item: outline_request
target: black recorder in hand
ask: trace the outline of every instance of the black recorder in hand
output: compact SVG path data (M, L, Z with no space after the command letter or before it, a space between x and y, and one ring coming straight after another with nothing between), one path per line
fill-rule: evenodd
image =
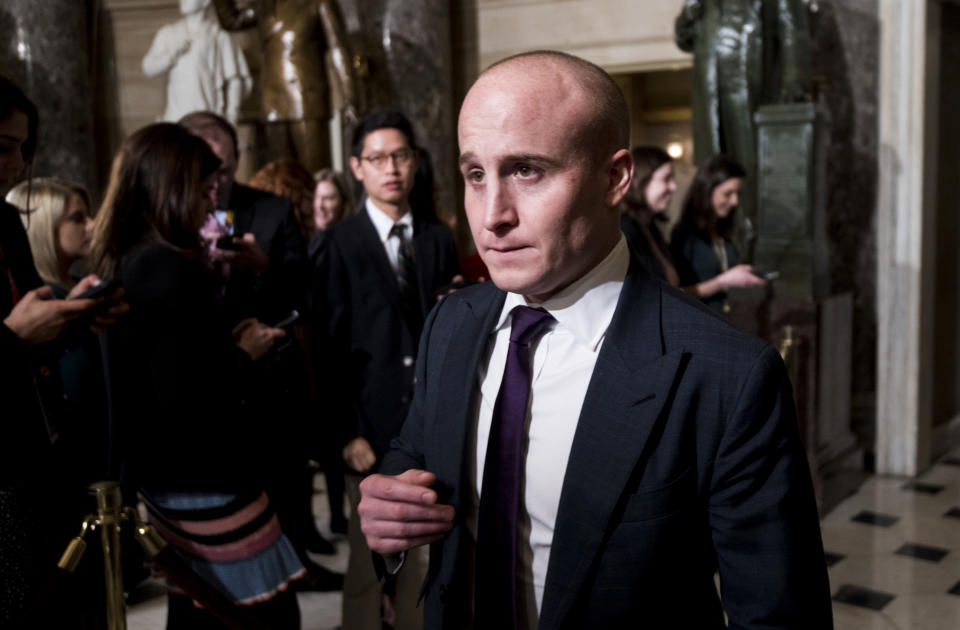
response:
M298 319L300 315L297 310L292 310L285 318L273 325L274 328L282 328L285 332L286 336L276 340L274 348L277 352L284 350L291 346L295 338L294 333L293 325Z

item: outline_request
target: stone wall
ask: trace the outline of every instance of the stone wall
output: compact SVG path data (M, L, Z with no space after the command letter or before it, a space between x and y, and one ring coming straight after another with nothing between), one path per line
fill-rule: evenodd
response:
M38 107L40 121L34 174L41 176L58 176L78 181L89 187L96 186L96 173L93 158L93 115L91 98L92 78L90 60L95 37L91 30L92 1L86 0L47 0L43 2L28 0L4 0L0 5L0 73L14 81Z
M853 421L866 435L872 431L874 397L876 386L876 229L875 220L878 178L878 126L879 28L877 0L818 0L818 11L811 16L814 74L832 119L827 174L827 227L830 257L829 264L832 293L852 292L854 300L853 349Z

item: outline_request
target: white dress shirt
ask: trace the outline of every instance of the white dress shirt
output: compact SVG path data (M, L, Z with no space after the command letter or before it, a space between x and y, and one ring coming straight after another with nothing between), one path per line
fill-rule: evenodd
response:
M543 307L556 319L556 324L531 345L532 363L532 384L527 420L528 425L523 493L525 498L518 521L520 532L518 583L521 627L536 628L539 616L560 497L568 460L584 399L602 343L616 307L629 263L629 253L623 235L607 257L579 280L542 304L529 304L520 294L508 293L488 346L488 359L479 369L480 396L473 455L475 459L470 469L473 492L471 512L465 521L476 540L477 519L485 458L493 410L505 369L511 326L510 310L519 305Z
M365 202L365 208L384 246L387 256L392 268L396 269L398 264L398 252L401 240L396 236L391 237L390 232L395 224L393 219L377 207L368 197ZM396 223L408 226L404 233L407 238L413 239L413 220L411 211L407 211Z

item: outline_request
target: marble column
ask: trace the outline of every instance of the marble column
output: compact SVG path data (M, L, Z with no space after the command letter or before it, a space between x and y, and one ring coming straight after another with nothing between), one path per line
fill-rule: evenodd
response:
M33 174L43 176L54 175L79 181L89 187L95 185L94 146L90 52L93 39L90 29L92 5L90 0L4 0L0 5L0 71L20 86L37 105L40 115L38 147Z
M879 195L877 213L877 303L878 319L876 472L883 474L916 475L929 466L931 451L932 346L934 341L932 319L934 264L932 254L933 208L929 202L935 177L936 134L934 128L936 99L930 97L927 77L936 77L936 55L931 55L927 35L936 31L937 3L914 0L881 0L880 133Z
M358 0L349 3L341 0L342 11L355 53L364 57L368 74L365 80L367 104L372 108L393 108L404 112L413 122L418 141L431 155L435 173L437 209L441 219L447 220L458 214L455 187L457 148L452 90L451 41L451 8L448 0Z

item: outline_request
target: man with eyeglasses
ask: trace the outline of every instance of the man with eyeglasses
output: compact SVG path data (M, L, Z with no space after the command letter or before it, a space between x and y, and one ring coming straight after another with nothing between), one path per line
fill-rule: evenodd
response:
M359 495L359 478L373 470L398 434L412 400L416 352L422 325L442 286L450 284L459 267L452 232L425 208L412 208L409 201L417 166L417 149L410 121L400 112L382 111L367 115L355 130L349 167L366 192L361 210L328 232L320 253L315 288L315 311L319 346L315 351L322 363L317 369L319 394L342 431L344 460L354 475L348 475L347 486L355 516ZM422 612L416 606L425 568L421 558L409 558L395 581L381 588L357 519L352 517L348 529L351 552L343 593L343 628L380 630L384 620L397 630L422 627Z

